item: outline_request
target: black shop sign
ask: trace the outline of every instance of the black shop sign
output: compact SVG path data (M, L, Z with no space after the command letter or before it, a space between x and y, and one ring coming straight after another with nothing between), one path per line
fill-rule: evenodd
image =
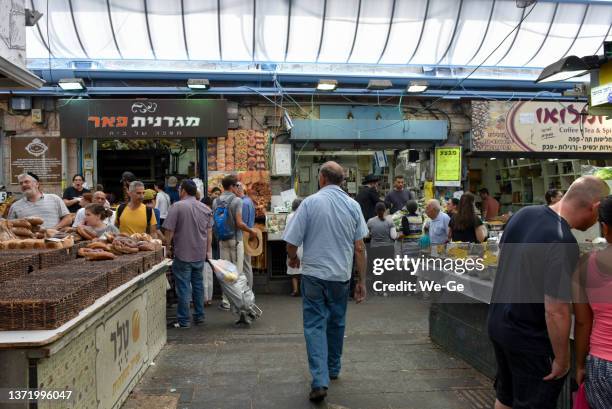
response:
M61 136L65 138L97 138L102 139L141 138L175 138L218 137L227 136L227 109L225 100L188 99L79 99L60 100L59 107Z

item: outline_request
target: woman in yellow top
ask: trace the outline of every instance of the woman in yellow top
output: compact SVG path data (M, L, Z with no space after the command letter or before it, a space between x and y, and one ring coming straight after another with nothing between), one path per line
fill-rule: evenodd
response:
M130 201L126 204L122 205L117 209L116 220L116 225L122 233L131 235L137 233L146 233L153 235L157 230L157 221L152 209L144 205L143 202L145 188L143 183L139 181L134 181L129 184L128 194Z

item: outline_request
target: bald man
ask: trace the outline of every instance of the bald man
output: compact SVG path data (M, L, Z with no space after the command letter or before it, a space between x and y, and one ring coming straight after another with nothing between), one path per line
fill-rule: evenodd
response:
M311 401L318 402L325 399L330 380L337 379L340 373L347 304L354 256L359 276L355 292L355 301L360 302L366 298L366 258L363 238L369 234L359 204L344 192L339 186L344 178L344 172L341 166L334 162L327 162L320 168L319 179L320 190L303 201L286 228L283 238L287 243L287 249L290 267L297 268L302 267L301 291L303 296L303 323L310 371L312 376L311 391L309 397ZM297 248L303 244L303 256L301 261L297 254Z
M578 179L572 184L564 197L552 206L529 206L518 211L510 220L504 231L500 244L501 250L489 314L488 332L493 344L497 363L496 390L497 399L494 409L509 409L517 406L543 409L554 408L570 367L569 341L571 321L570 305L571 299L571 276L577 265L579 257L579 247L570 229L586 230L597 221L599 203L610 192L607 184L598 178L586 176Z
M93 195L93 199L92 203L102 205L109 208L106 198L106 194L102 191L96 191ZM72 227L76 227L85 223L85 208L82 208L77 211ZM114 225L115 219L115 211L112 216L104 219L103 222L106 225Z

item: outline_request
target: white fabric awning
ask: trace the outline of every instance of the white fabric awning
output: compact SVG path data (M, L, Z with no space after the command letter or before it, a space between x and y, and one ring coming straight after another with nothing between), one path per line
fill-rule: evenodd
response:
M515 0L28 0L25 5L44 13L36 26L27 28L27 55L29 59L150 60L191 61L402 65L433 66L476 66L524 68L541 68L567 55L592 55L602 53L602 42L611 35L612 6L597 2L540 1L518 29L508 36L530 9L517 8Z

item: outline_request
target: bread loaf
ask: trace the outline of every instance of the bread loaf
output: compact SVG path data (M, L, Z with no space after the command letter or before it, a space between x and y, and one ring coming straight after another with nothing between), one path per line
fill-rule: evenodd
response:
M12 231L15 235L24 237L29 238L34 237L33 233L32 232L29 228L21 227L14 227L13 226Z
M45 240L45 247L49 249L59 249L63 248L63 245L61 240Z
M32 217L28 217L24 219L29 222L32 226L38 226L43 224L44 222L44 220L42 218L33 216Z
M35 244L38 241L34 239L24 239L26 240L22 240L21 248L26 249L33 249Z
M16 228L25 228L29 230L31 230L32 226L27 220L23 219L17 219L9 221L11 227Z

